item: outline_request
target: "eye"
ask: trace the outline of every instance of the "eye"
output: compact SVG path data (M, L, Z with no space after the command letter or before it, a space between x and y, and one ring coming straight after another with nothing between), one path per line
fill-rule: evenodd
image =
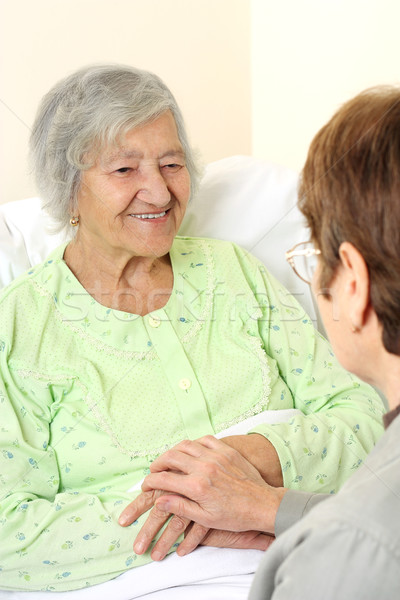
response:
M123 174L129 172L130 170L130 168L128 167L122 167L118 169L115 172Z
M176 163L168 163L170 164L163 165L162 168L170 172L176 172L183 168L183 165Z

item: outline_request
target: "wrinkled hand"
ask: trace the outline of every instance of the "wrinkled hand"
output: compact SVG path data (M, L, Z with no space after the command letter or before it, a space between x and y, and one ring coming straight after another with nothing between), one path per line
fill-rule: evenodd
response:
M209 532L209 528L192 523L190 519L174 515L159 508L155 503L159 497L165 496L166 492L161 490L151 490L142 493L121 513L119 521L120 525L125 526L129 525L147 511L152 508L147 519L136 537L133 547L136 554L142 554L146 552L152 541L170 518L170 521L153 548L151 554L152 559L156 561L162 560L181 535L185 533L185 538L177 547L177 554L182 556L191 552L200 544Z
M255 433L247 435L238 435L228 436L223 438L223 442L235 449L255 467L265 481L272 486L279 487L283 486L283 476L279 456L271 442L262 435Z
M199 545L218 538L228 543L229 536L225 532L209 532L209 529L246 533L236 537L236 543L270 544L270 540L265 535L261 538L255 532L273 533L276 513L285 492L285 488L274 488L266 484L256 468L245 459L240 453L223 442L209 435L196 441L184 441L155 460L151 466L151 471L142 484L143 493L121 513L120 524L125 526L130 524L154 504L149 516L135 540L134 549L138 554L145 552L154 537L172 514L174 515L151 553L154 560L160 560L183 532L188 529L185 539L178 547L177 554L186 554ZM194 525L187 529L192 520ZM243 547L260 547L247 545Z
M266 550L271 544L274 541L275 537L271 535L257 531L246 531L242 532L226 531L215 529L208 529L204 535L204 528L193 523L192 526L189 525L184 541L178 546L177 553L181 556L191 553L198 545L225 548ZM192 535L195 528L197 533Z
M255 531L241 532L236 532L217 530L210 530L202 541L200 545L208 546L229 548L252 549L266 550L272 543L275 539L275 537L268 534Z

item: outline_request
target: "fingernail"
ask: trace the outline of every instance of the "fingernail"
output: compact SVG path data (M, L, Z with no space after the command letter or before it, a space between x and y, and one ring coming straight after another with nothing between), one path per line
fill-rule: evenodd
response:
M152 559L155 561L160 561L163 557L163 555L158 551L154 551L151 555Z
M144 543L142 542L136 542L134 545L134 550L136 554L142 554L144 551Z
M128 520L126 516L125 515L121 515L119 518L118 523L122 526L126 525L126 524Z

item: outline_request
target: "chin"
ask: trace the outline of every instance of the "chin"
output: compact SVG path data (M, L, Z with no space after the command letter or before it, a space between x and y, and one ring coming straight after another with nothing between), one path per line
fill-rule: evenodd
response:
M138 257L145 258L151 258L155 259L157 258L161 258L167 255L170 251L172 246L172 242L169 244L162 244L152 245L150 242L148 246L133 252L133 255Z

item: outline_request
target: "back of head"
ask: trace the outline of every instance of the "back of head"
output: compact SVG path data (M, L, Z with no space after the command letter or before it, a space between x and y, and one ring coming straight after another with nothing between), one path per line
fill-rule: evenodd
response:
M174 116L179 138L184 150L192 184L192 194L197 184L198 173L180 110L172 93L159 77L150 72L123 65L96 65L83 68L57 83L44 97L40 106L33 126L30 143L31 160L39 192L43 200L43 206L59 225L60 230L68 226L70 213L73 209L80 183L81 171L93 165L97 155L105 146L118 143L123 135L132 129L154 120L169 109Z
M311 144L302 175L299 192L299 207L306 218L311 231L311 238L321 251L321 274L319 284L322 289L328 287L339 264L339 246L344 241L351 242L363 256L369 269L371 302L383 327L383 344L389 352L400 354L400 87L381 86L367 90L343 105L327 124L318 132Z

